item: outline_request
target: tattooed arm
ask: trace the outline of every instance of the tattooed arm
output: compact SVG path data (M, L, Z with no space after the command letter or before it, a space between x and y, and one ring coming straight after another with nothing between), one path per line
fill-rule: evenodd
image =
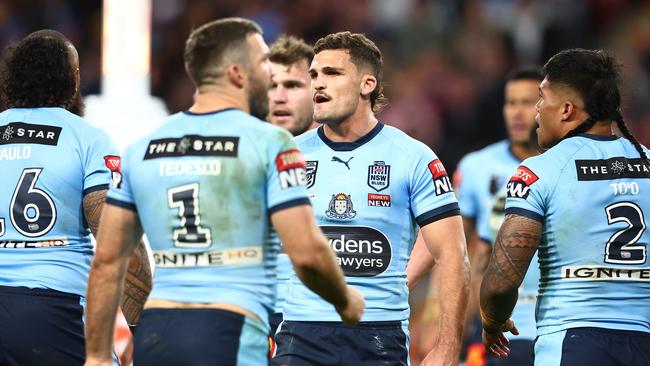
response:
M139 245L134 251L130 259L127 269L121 303L121 309L129 325L137 324L141 311L152 288L152 274L148 256L144 242L140 241ZM107 190L99 190L85 195L83 201L84 216L96 239L98 236L99 221L101 214L103 205L105 201Z
M507 347L508 341L502 332L509 331L518 334L517 330L510 318L518 297L518 288L523 280L533 256L538 248L542 232L542 223L536 220L513 214L508 214L499 231L490 260L481 285L480 298L481 319L484 330L484 343L488 352L497 357L507 357L509 351Z

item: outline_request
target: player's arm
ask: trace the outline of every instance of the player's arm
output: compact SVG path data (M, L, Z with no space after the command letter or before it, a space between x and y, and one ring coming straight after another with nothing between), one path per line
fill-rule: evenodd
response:
M542 233L542 223L534 219L514 214L508 214L498 233L487 268L481 285L480 294L481 319L486 335L484 342L488 351L498 357L506 357L508 353L507 346L508 342L502 332L510 330L513 326L509 320L518 298L518 289L523 280L532 259L539 245Z
M343 321L348 324L356 324L360 319L364 309L363 295L358 291L346 285L344 279L342 271L336 262L335 256L328 244L327 240L316 225L310 205L299 205L274 212L271 216L272 222L283 244L285 250L292 262L297 275L308 288L335 306Z
M126 275L124 291L122 295L121 306L122 311L129 325L137 324L140 313L152 288L152 274L148 256L144 242L141 241L130 259ZM85 195L83 201L84 215L93 235L98 236L99 223L103 205L106 199L107 190L103 189L97 191L91 192Z
M91 267L87 294L86 325L86 344L87 364L112 362L112 345L115 316L123 287L124 279L129 260L133 252L140 242L142 231L136 211L110 204L106 204L103 210L97 241L96 252Z
M417 238L410 256L406 271L407 275L407 282L409 290L413 290L419 282L433 267L435 263L434 259L428 249L420 231Z
M438 343L426 358L443 358L451 364L457 363L462 339L463 327L468 299L470 270L468 261L461 217L458 214L429 223L421 228L423 238L437 266L437 273L444 275L444 280L437 276L433 279L438 281L439 297L444 300L440 302L440 311L441 317Z

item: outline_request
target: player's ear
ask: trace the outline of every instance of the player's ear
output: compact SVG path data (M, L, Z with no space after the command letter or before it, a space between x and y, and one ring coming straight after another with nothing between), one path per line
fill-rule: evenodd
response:
M365 97L367 97L374 91L377 86L377 79L372 75L368 74L364 74L361 79L361 86L360 84L361 91L361 95Z
M235 64L233 63L228 66L226 73L228 80L238 88L243 88L245 84L246 75L241 65Z
M566 100L562 105L562 111L561 118L562 116L562 121L566 121L571 120L573 116L576 111L576 107L574 103L570 100Z

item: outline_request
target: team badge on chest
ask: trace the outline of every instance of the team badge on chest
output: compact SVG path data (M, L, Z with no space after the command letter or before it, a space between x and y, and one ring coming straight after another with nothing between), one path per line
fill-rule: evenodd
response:
M381 191L389 187L390 173L390 165L386 165L384 161L375 161L374 164L368 167L368 173L367 184L377 192Z
M350 195L347 195L343 193L338 193L340 194L333 195L328 206L328 210L325 211L326 216L330 218L343 220L344 219L353 219L356 215L356 211L354 211L353 206Z
M307 184L307 188L311 188L315 183L317 170L318 166L318 161L306 161L306 172Z

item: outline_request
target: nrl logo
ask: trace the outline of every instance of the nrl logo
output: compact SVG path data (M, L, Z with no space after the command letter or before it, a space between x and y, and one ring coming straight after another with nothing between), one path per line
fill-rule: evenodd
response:
M306 161L306 168L307 188L311 188L315 183L317 170L318 166L318 161Z
M328 209L325 213L327 217L340 220L347 219L351 219L355 217L357 213L353 208L353 205L351 200L351 196L343 193L340 193L336 195L332 195L332 197L329 204Z
M367 184L377 192L381 191L389 187L390 171L390 165L386 165L384 161L375 161L374 164L368 167L368 173Z

